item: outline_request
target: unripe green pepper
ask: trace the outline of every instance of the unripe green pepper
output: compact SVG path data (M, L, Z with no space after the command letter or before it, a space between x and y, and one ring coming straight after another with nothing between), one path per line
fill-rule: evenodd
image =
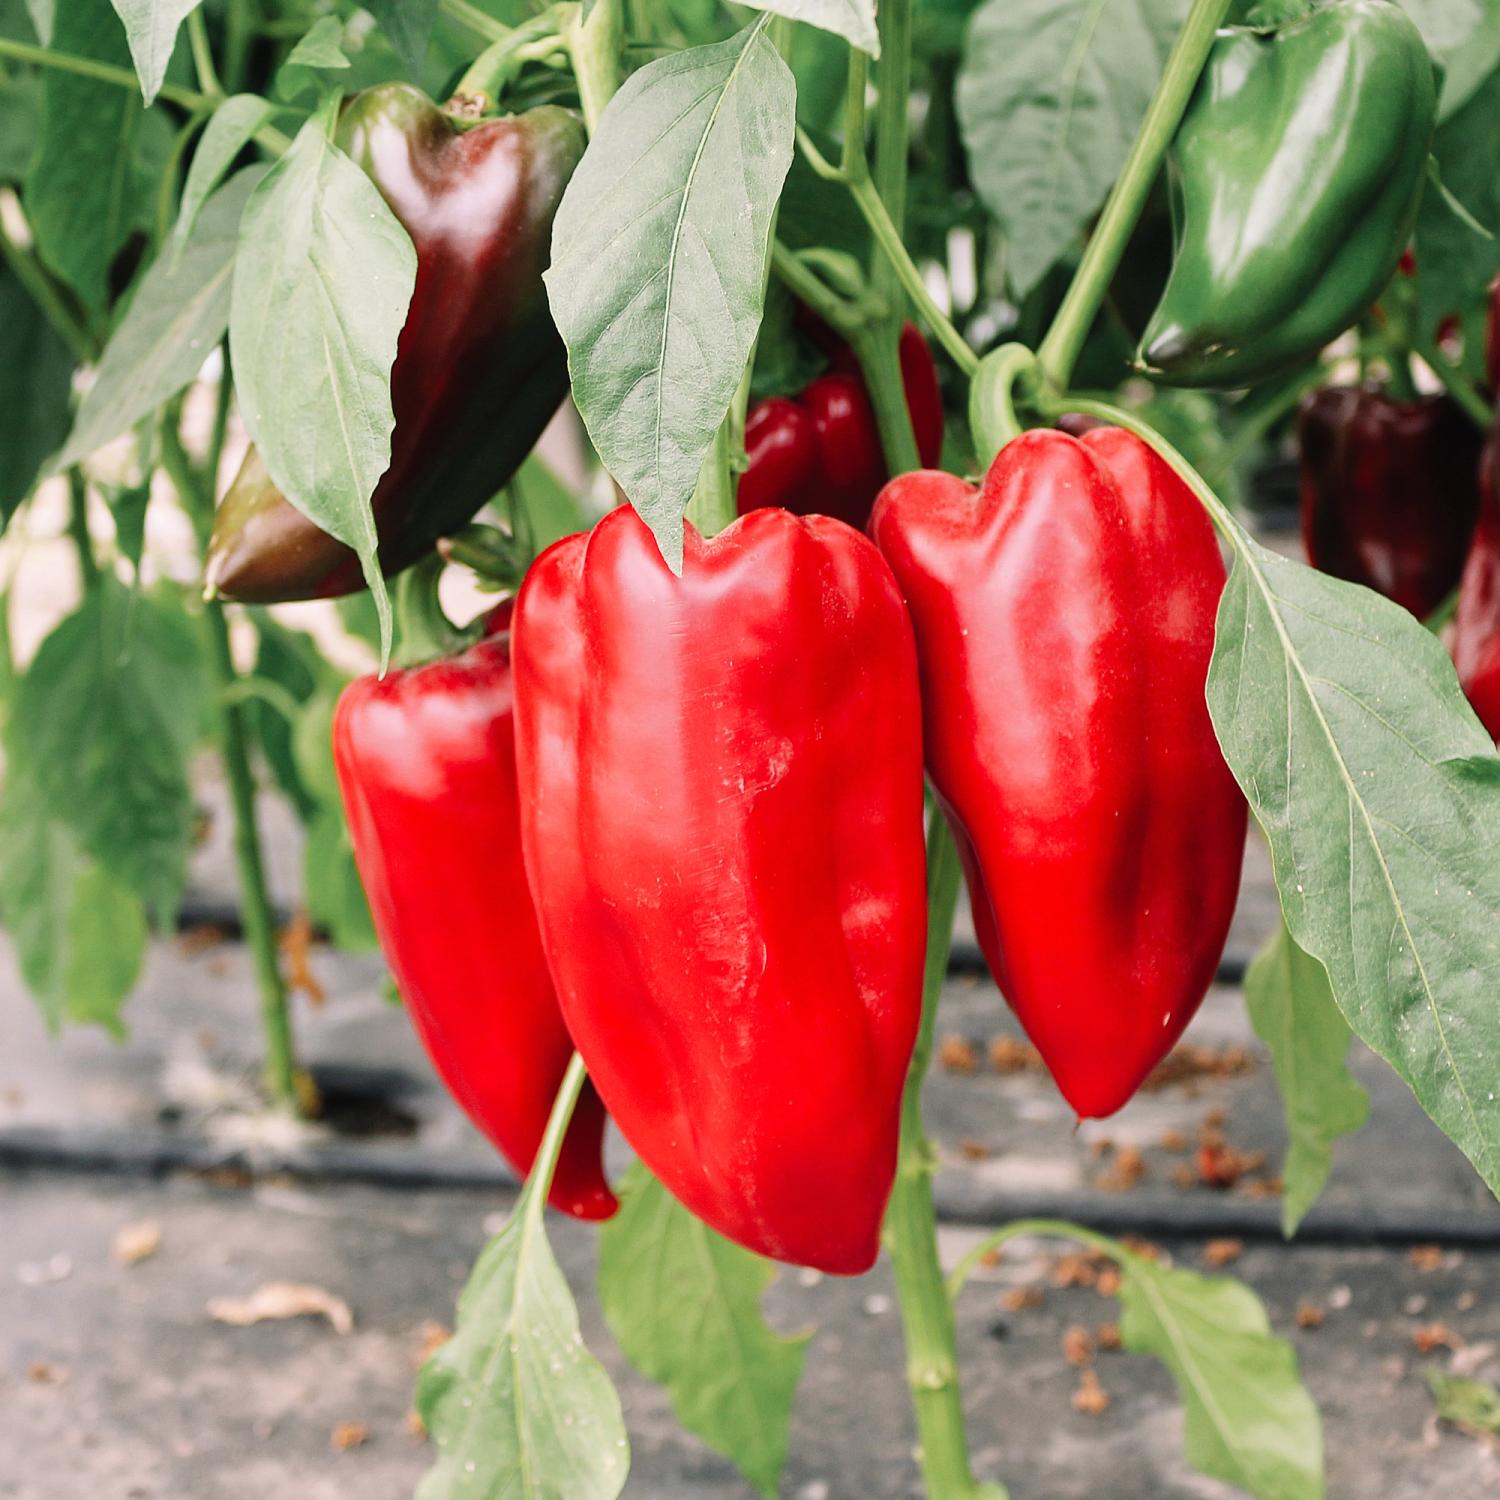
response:
M567 393L566 353L551 319L541 275L549 260L552 218L585 143L583 125L570 111L550 106L466 125L410 85L392 83L365 90L344 105L336 142L372 179L415 244L417 280L390 377L395 423L390 466L372 495L382 569L393 574L424 555L438 538L459 529L510 479ZM275 487L253 448L219 507L207 560L206 581L218 596L256 604L339 595L363 586L356 554L305 518Z
M1236 26L1222 30L1169 153L1176 245L1169 283L1142 339L1138 366L1159 382L1185 386L1238 387L1253 384L1310 356L1364 314L1388 282L1412 233L1434 127L1437 92L1431 60L1416 26L1392 0L1331 0L1269 33Z

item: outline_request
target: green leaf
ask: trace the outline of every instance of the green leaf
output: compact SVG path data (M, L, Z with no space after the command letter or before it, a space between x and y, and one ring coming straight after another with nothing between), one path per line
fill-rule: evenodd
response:
M291 100L306 89L323 87L318 73L327 70L345 70L352 65L343 50L343 23L337 16L322 16L291 51L275 79L274 89L279 98Z
M1320 1500L1324 1494L1322 1433L1318 1411L1299 1379L1296 1356L1289 1344L1271 1334L1264 1308L1249 1288L1231 1278L1205 1278L1189 1271L1165 1269L1133 1254L1121 1259L1122 1340L1128 1351L1154 1354L1172 1371L1185 1406L1187 1456L1197 1470L1245 1489L1259 1500Z
M587 529L590 523L578 496L563 483L541 457L534 453L529 455L509 484L530 531L530 540L537 553L564 537Z
M439 1457L417 1488L415 1500L449 1500L468 1495L502 1500L616 1500L628 1475L628 1446L619 1401L606 1373L583 1344L572 1297L547 1240L540 1206L525 1196L505 1227L483 1250L460 1299L457 1333L430 1357L418 1377L416 1400L419 1413L438 1450Z
M321 686L332 695L342 683L341 675L324 661L312 637L305 632L288 629L263 610L254 611L258 650L252 675L255 680L273 683L296 704L306 703ZM310 824L322 805L308 786L299 769L293 743L294 726L276 705L250 697L244 703L244 717L278 786L289 799L304 825Z
M22 500L30 493L41 469L66 436L69 424L74 360L71 351L7 265L0 260L0 530L9 520Z
M140 484L120 488L107 496L109 506L116 528L116 542L121 554L129 561L138 583L143 549L145 520L151 494L151 486L148 480Z
M129 308L106 347L91 387L86 392L64 449L54 467L61 469L80 461L154 411L192 381L229 326L230 286L244 205L267 169L248 166L213 196L178 259L165 250L144 275Z
M1443 72L1439 117L1445 119L1466 103L1485 76L1500 62L1500 10L1488 0L1399 0L1421 33L1431 55Z
M1352 1032L1334 1000L1324 967L1297 947L1283 923L1250 965L1243 987L1254 1030L1269 1047L1284 1107L1289 1148L1283 1171L1282 1225L1289 1238L1320 1194L1331 1170L1333 1140L1361 1129L1369 1116L1369 1097L1348 1072L1346 1059Z
M1443 194L1427 190L1421 199L1414 237L1421 325L1431 329L1445 316L1482 305L1488 281L1500 268L1500 241L1483 238L1450 210ZM1500 158L1500 73L1493 73L1462 109L1437 130L1432 149L1444 188L1488 229L1500 229L1500 174L1495 167Z
M415 79L421 78L434 18L438 7L436 0L364 0L364 4L375 18L409 73Z
M256 189L245 211L232 285L230 334L237 393L246 429L258 446L274 484L314 523L355 550L381 615L383 653L390 644L390 604L376 555L377 537L369 498L389 462L393 420L389 376L414 285L416 258L411 241L370 179L325 137L318 117L301 128L291 147Z
M1076 239L1101 206L1121 169L1187 9L1186 0L985 0L972 17L957 81L956 106L975 188L1006 236L1010 285L1023 298Z
M1425 1373L1434 1398L1439 1417L1472 1434L1500 1434L1500 1390L1486 1383L1430 1368Z
M41 78L30 74L15 74L0 81L0 183L20 184L26 176L36 147L42 94Z
M48 814L42 795L29 776L10 769L0 804L0 915L15 946L23 980L39 1004L50 1031L57 1032L64 1023L98 1024L115 1037L125 1034L119 1008L135 984L148 943L145 911L140 899L87 858L66 826Z
M681 1424L731 1460L763 1495L775 1496L786 1458L791 1414L809 1335L785 1338L769 1329L760 1310L762 1296L777 1274L773 1264L717 1235L680 1204L638 1162L630 1168L620 1188L620 1212L600 1228L598 1290L602 1311L624 1354L639 1371L667 1388Z
M1493 986L1500 969L1500 757L1460 692L1449 657L1437 640L1404 610L1376 595L1275 555L1242 534L1220 608L1206 695L1220 743L1269 843L1286 925L1298 945L1326 968L1336 1001L1356 1034L1393 1066L1441 1128L1465 1151L1493 1190L1500 1190L1500 1121L1495 1060L1500 1053L1500 1015Z
M278 111L278 107L257 95L239 94L226 99L211 117L195 151L184 187L170 243L173 256L180 256L194 229L201 211L226 171L251 139Z
M26 7L39 41L43 46L52 47L56 6L57 0L26 0Z
M309 916L315 924L326 931L336 947L346 952L368 952L378 948L378 939L354 858L342 806L320 806L309 825L304 857L304 895Z
M755 8L784 16L842 37L852 45L873 57L879 57L879 43L874 0L745 0Z
M654 533L669 566L681 569L682 511L749 358L761 317L771 222L793 149L795 100L791 74L767 36L764 16L730 40L657 59L632 76L608 106L556 214L547 284L554 317L568 347L573 395L601 458Z
M187 767L199 730L206 689L197 630L181 610L128 590L107 573L81 603L43 642L19 686L5 731L10 766L34 782L48 817L66 826L92 858L165 921L173 915L181 888L195 819Z
M107 300L109 265L131 231L151 210L155 186L135 160L143 113L141 101L131 89L60 70L44 70L38 149L26 178L23 200L41 259L76 292L91 311L102 311ZM125 38L109 0L69 0L57 16L54 44L58 51L121 66L131 65Z
M202 0L111 0L124 26L130 50L146 104L150 104L158 93L165 78L181 23L200 4Z

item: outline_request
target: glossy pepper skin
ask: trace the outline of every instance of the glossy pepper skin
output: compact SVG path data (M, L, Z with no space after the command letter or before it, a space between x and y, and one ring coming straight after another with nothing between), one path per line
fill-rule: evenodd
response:
M1328 574L1372 588L1423 619L1435 610L1458 583L1473 534L1477 512L1480 435L1462 409L1446 395L1399 402L1375 389L1326 387L1313 394L1302 405L1298 419L1302 535L1310 563Z
M521 856L508 637L495 633L458 655L420 667L360 678L346 688L337 705L333 730L335 761L359 871L384 952L419 1035L442 1079L475 1124L522 1175L529 1171L573 1048L548 973ZM550 1193L552 1206L584 1219L607 1218L617 1206L600 1164L605 1114L595 1091L586 1085L570 1124Z
M1473 542L1462 576L1452 636L1453 655L1461 686L1482 723L1500 745L1500 439L1493 430L1485 446L1481 467L1481 505Z
M682 577L670 573L645 526L628 506L543 553L524 582L516 608L517 739L526 865L565 1019L601 1096L638 1156L683 1203L719 1232L758 1253L834 1273L857 1274L872 1265L897 1159L900 1099L920 1016L926 920L919 705L912 631L888 567L866 539L835 519L759 509L706 541L688 524Z
M1176 245L1169 281L1142 340L1139 362L1148 375L1167 384L1218 387L1247 386L1311 356L1368 310L1393 274L1413 229L1434 127L1436 92L1431 61L1416 26L1392 0L1330 0L1267 35L1239 27L1222 30L1168 155Z
M1246 830L1246 805L1221 755L1203 695L1224 571L1211 525L1188 489L1141 441L1118 429L1102 428L1077 439L1059 431L1033 430L1005 445L978 490L947 474L923 471L894 479L877 502L870 529L905 594L918 641L928 771L952 824L967 876L977 935L997 982L1079 1116L1106 1116L1122 1106L1178 1038L1214 978L1238 892Z
M567 391L565 350L552 322L541 276L549 261L552 218L586 141L582 125L569 111L549 106L463 128L418 89L394 82L363 91L343 106L336 141L370 176L413 241L417 256L416 286L390 377L395 422L391 463L372 496L383 569L393 574L425 554L437 538L461 527L503 486L531 449ZM272 483L258 453L252 448L218 510L206 566L206 582L225 599L262 603L340 595L364 586L356 555L297 511Z
M812 381L796 398L772 397L755 404L747 416L745 431L747 465L738 482L737 507L740 515L768 506L779 506L795 513L832 515L862 530L874 501L888 475L874 409L856 359L846 346L837 346L831 371ZM915 325L909 322L902 329L899 350L904 389L922 464L937 464L943 440L943 408L936 367L928 345Z

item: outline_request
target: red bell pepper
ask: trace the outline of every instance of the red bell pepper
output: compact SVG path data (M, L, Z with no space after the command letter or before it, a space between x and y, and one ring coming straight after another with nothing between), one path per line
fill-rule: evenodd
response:
M1235 904L1246 832L1246 806L1218 747L1203 694L1224 570L1211 526L1189 490L1147 446L1122 430L1103 428L1078 439L1050 429L1028 432L1002 449L978 490L945 473L921 472L894 479L875 505L871 532L903 588L918 637L928 771L949 815L967 876L977 935L998 984L1079 1116L1103 1116L1121 1108L1181 1034L1214 977Z
M686 1206L722 1234L764 1255L837 1273L857 1274L872 1265L896 1163L901 1095L919 1021L926 922L919 705L912 631L889 570L868 540L832 518L758 509L708 541L687 525L682 576L671 574L642 520L627 506L546 551L529 572L517 602L514 639L523 844L545 945L568 1027L611 1114L643 1161Z
M1500 744L1500 436L1493 432L1484 447L1481 465L1481 499L1478 523L1460 585L1452 639L1454 662L1465 694L1486 729Z
M1479 434L1463 410L1446 395L1398 402L1375 388L1323 387L1304 402L1298 418L1302 534L1309 561L1323 572L1374 589L1423 619L1439 606L1457 584L1473 533L1478 503Z
M520 1173L529 1172L573 1048L549 978L521 858L509 644L504 634L487 637L461 654L411 670L361 678L346 688L337 705L333 731L335 758L357 864L382 946L412 1020L437 1070L467 1114ZM601 1150L605 1113L596 1093L587 1085L570 1124L550 1192L552 1206L581 1218L604 1219L618 1206L602 1173Z
M797 513L833 515L862 530L875 498L888 475L874 410L856 359L846 345L837 346L831 372L812 381L797 398L773 397L759 402L747 415L745 434L747 466L738 483L737 506L741 516L761 507L778 506ZM940 457L943 434L943 411L936 367L927 344L914 324L907 322L900 337L900 358L904 390L922 463L934 466Z

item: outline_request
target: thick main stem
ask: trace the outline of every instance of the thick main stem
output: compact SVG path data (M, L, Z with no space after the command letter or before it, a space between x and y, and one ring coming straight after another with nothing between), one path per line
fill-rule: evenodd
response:
M1058 389L1065 389L1104 296L1206 62L1217 31L1228 11L1230 0L1195 0L1176 40L1123 169L1112 190L1055 319L1037 352L1044 376Z
M940 991L945 975L959 884L958 855L941 812L933 808L928 843L928 943L921 1025L903 1099L900 1153L895 1183L882 1234L892 1260L907 1345L907 1370L919 1435L921 1466L928 1500L968 1500L977 1490L969 1466L957 1366L955 1324L937 1252L937 1225L932 1193L933 1152L922 1122L921 1091L931 1054Z
M299 1112L301 1096L287 989L280 967L276 927L267 886L257 816L255 784L249 756L249 731L243 699L235 692L239 679L233 660L228 623L222 606L209 605L204 618L213 681L220 750L230 794L234 847L244 934L255 968L266 1054L265 1073L268 1092L279 1105ZM163 423L162 458L202 543L206 542L213 520L214 462L205 481L198 479L173 421Z
M587 21L582 21L575 15L564 32L579 91L584 117L590 133L596 129L605 107L618 89L620 81L620 55L624 39L621 0L597 0Z

